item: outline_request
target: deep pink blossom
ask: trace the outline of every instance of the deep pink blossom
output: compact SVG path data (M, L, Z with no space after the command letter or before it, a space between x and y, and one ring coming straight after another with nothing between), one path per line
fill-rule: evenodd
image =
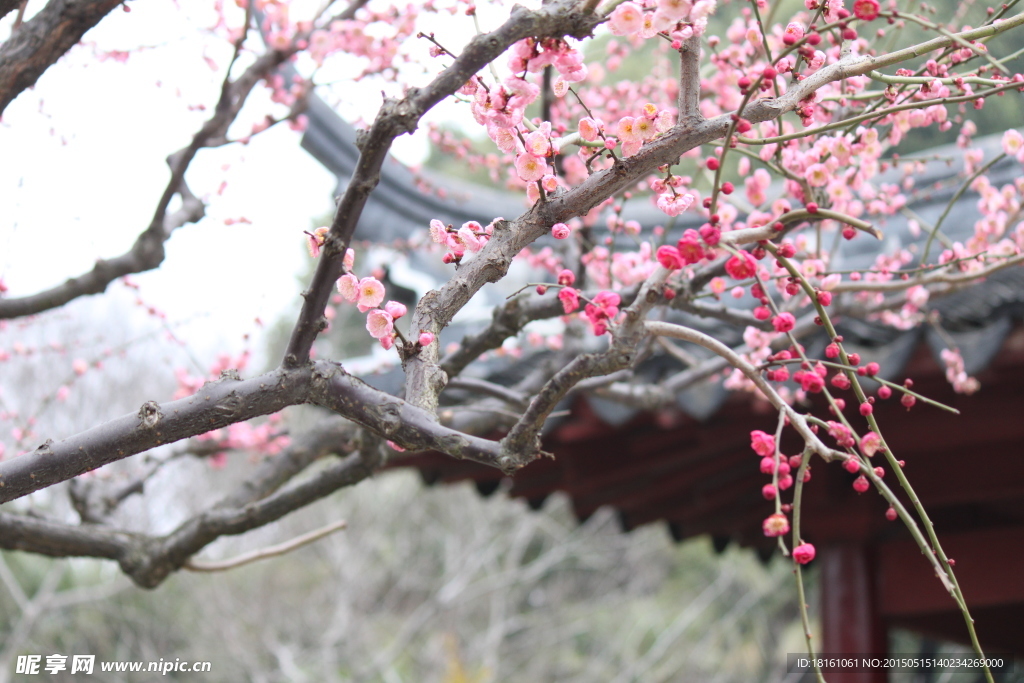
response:
M772 323L773 327L776 331L781 333L793 330L795 326L795 318L790 312L784 312L773 318Z
M802 388L805 392L812 393L820 393L824 388L824 382L823 378L813 372L804 371L802 372L794 373L794 379L800 382Z
M575 311L579 308L579 292L571 287L565 287L559 292L558 297L562 303L565 314L569 314Z
M804 543L793 549L792 554L793 560L797 563L803 565L807 564L815 558L816 551L814 546L808 543Z
M602 291L595 296L590 304L587 304L584 310L584 314L591 323L594 334L598 336L603 335L607 330L607 323L617 315L619 311L618 306L622 300L616 292Z
M705 255L704 249L700 242L700 235L692 229L687 229L677 243L677 248L678 252L686 264L694 264L699 262Z
M861 20L868 21L876 19L879 15L880 7L878 0L855 0L853 7L853 12L856 17Z
M679 252L676 248L668 245L664 245L659 247L656 253L656 257L659 263L668 270L680 270L684 265L684 261Z
M751 432L751 447L759 456L770 456L774 455L776 446L774 436L768 434L760 430L755 430Z
M739 280L743 280L751 278L755 275L757 266L756 262L748 252L740 252L740 254L732 257L726 262L725 267L727 273L734 279Z
M700 228L699 233L702 240L709 246L715 246L720 242L721 236L721 231L719 227L708 224L706 224Z

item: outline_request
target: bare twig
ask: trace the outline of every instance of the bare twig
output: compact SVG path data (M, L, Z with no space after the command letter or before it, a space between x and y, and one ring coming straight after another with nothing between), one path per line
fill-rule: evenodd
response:
M347 523L343 519L301 535L282 543L246 553L227 560L219 561L208 561L190 560L185 563L183 568L195 572L214 572L230 570L244 565L264 559L283 555L309 544L347 527Z

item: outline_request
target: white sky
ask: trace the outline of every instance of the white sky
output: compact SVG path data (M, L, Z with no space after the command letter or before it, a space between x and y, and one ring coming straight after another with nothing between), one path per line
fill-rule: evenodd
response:
M124 254L148 222L169 175L164 157L185 145L207 116L189 105L214 105L229 52L223 41L206 41L196 30L214 23L209 1L183 0L181 11L169 3L132 3L130 14L117 10L85 36L85 43L44 74L34 90L22 93L4 112L0 132L0 272L12 296L33 293L88 270L96 259ZM166 312L171 321L195 320L184 333L202 349L237 344L257 316L270 324L299 303L297 275L307 258L302 233L314 218L330 210L335 179L299 146L300 135L281 125L244 145L200 152L186 177L194 194L210 199L205 221L180 228L166 245L168 255L161 269L137 276L145 300ZM457 50L474 29L468 17L447 17L424 29L452 34L447 39ZM372 118L380 99L380 84L366 83L346 95L349 101L366 103L366 110L347 107L347 114ZM244 131L267 111L266 91L258 85L239 130ZM426 144L423 134L402 140L395 151L409 163L422 159ZM126 64L94 59L92 42L106 50L154 46L131 55ZM8 34L13 13L0 23L0 41ZM245 216L253 223L226 226L223 220ZM204 60L204 54L218 63L216 72ZM453 113L443 109L432 116L436 120Z

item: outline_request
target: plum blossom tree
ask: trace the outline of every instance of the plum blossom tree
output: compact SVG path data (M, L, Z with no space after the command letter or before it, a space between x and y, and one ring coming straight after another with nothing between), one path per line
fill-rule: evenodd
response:
M898 394L907 407L927 398L888 380L870 397L862 381L880 372L847 351L833 321L840 314L869 316L903 329L922 323L930 300L1022 263L1021 182L997 188L986 174L1006 156L1024 163L1024 136L1007 129L999 156L987 160L973 142L972 114L995 97L1024 91L1024 75L1010 71L1013 55L996 56L1000 35L1020 36L1024 18L1003 5L982 10L974 25L941 23L889 0L808 0L788 17L783 2L559 0L509 8L504 22L484 27L472 2L446 0L403 6L377 0L329 3L310 15L282 0L237 1L230 6L215 3L218 20L208 34L232 46L218 96L186 147L168 153L169 177L151 218L131 248L46 291L14 295L18 283L0 283L0 317L9 332L33 316L103 292L112 282L161 266L173 232L203 220L209 201L194 194L185 178L205 149L243 144L281 122L302 130L304 108L331 64L343 64L348 79L402 85L413 64L430 76L392 91L358 139L359 158L330 224L305 236L315 267L278 367L244 378L245 358L224 358L206 382L181 372L179 393L64 438L39 433L7 411L11 448L0 464L0 503L19 500L0 513L0 546L48 555L111 558L140 586L155 587L218 537L253 530L373 474L405 451L433 450L514 473L544 454L539 434L557 404L572 392L599 389L605 397L656 408L699 379L724 372L727 387L757 395L779 415L776 433L751 433L771 505L762 528L799 567L815 558L813 540L800 536L800 501L809 466L817 457L860 474L853 487L877 489L908 527L974 633L955 575L923 508L905 508L886 481L913 492L873 415L873 403ZM426 114L446 100L468 108L486 150L433 130L433 141L490 172L494 184L522 196L518 217L481 216L458 227L430 219L404 248L423 250L450 268L450 278L410 308L392 299L381 279L359 265L352 238L395 139L418 130ZM139 492L150 472L117 487L81 474L177 442L200 454L242 448L266 455L242 484L165 535L134 533L107 523L122 501ZM916 227L927 236L919 247L882 251L874 265L851 273L833 269L834 246L849 240L883 240L885 218L905 208L924 163L892 156L914 130L956 128L963 153L963 186L981 194L979 221L968 238L955 242L943 232L943 220ZM0 2L10 30L0 49L0 112L28 90L110 12L132 6L110 0L50 0L41 9L11 0ZM560 320L569 334L548 339L560 358L509 387L464 380L496 408L492 412L439 410L439 396L466 368L537 320ZM366 316L365 331L401 361L407 381L400 397L375 389L312 349L338 306L354 306ZM525 261L541 274L496 310L490 325L443 349L439 335L486 285L506 278L514 261ZM713 357L657 384L639 385L630 374L652 338L704 347ZM23 497L68 481L78 522L32 514ZM287 437L281 435L279 411L299 403L319 405L335 414ZM417 21L432 13L478 24L469 40L417 33ZM673 310L720 320L746 330L738 347L671 317ZM957 391L977 390L955 348L944 356ZM270 108L240 131L258 86L270 91ZM624 204L647 203L663 216L657 226L630 219ZM610 84L623 60L644 60L642 78ZM787 458L779 450L782 430L794 430L805 444L802 454ZM809 358L801 340L826 335L825 359ZM33 362L15 343L0 349L2 362ZM823 395L832 414L812 415L805 399ZM311 476L299 477L316 461L329 462ZM76 361L76 376L95 370Z

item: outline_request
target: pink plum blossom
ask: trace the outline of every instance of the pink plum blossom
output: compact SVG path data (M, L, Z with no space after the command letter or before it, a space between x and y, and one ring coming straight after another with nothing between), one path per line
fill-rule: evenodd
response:
M432 219L430 222L430 235L432 240L436 243L441 244L445 244L447 238L446 237L447 233L445 225L439 219Z
M540 180L548 171L547 163L542 159L527 153L523 153L518 155L515 161L515 166L519 176L523 180L527 182L534 182Z
M319 227L312 233L306 233L307 239L307 247L311 257L315 258L319 256L320 250L324 243L329 229L328 227Z
M613 34L622 36L639 32L643 27L644 22L642 9L637 5L632 2L627 1L619 5L612 13L609 19L609 26Z
M777 537L782 536L788 533L790 528L788 520L784 514L779 513L775 513L766 518L763 522L762 526L764 535L768 537Z
M568 226L564 223L557 223L552 226L552 236L560 240L565 239L569 237L571 232Z
M383 308L395 321L407 314L407 307L402 303L394 301L388 301Z
M598 138L601 124L590 117L583 117L578 124L578 128L580 135L583 140L593 142Z
M352 273L347 273L337 280L337 288L343 298L351 303L355 303L359 297L359 280Z
M356 301L358 310L364 312L379 305L385 296L385 290L383 284L373 277L366 277L359 281L357 288L357 297Z
M380 339L390 335L393 331L393 319L391 314L384 310L380 309L373 309L368 313L366 327L372 337L376 339Z

